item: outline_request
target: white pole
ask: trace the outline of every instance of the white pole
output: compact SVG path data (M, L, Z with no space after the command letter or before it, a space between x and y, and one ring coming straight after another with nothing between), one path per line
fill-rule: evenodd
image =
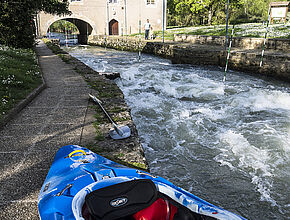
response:
M121 31L122 41L122 52L124 48L124 40L123 27L121 27Z
M125 39L127 42L127 2L128 1L124 0L124 4L125 4L124 8L125 14Z
M88 43L88 35L89 37L88 28L88 22L86 26L87 26L87 45Z
M228 28L229 14L229 0L227 0L227 13L226 28L226 33L225 46L225 50L227 47L227 40Z
M163 0L163 44L164 42L164 38L165 24L165 0Z
M266 41L267 37L268 30L270 17L271 17L271 7L270 5L268 16L267 25L265 35L264 41L262 49L261 61L260 62L260 67L262 67L263 63L263 59L265 48Z
M139 49L138 54L138 60L140 63L141 55L141 4L139 0L139 46L138 51Z
M224 82L226 81L226 75L228 67L228 64L230 56L230 52L232 43L232 39L234 34L234 27L233 25L232 34L231 32L231 37L229 47L227 58L226 65L224 73L223 83Z
M109 23L109 4L108 0L107 1L107 25L108 31L108 35L110 35L109 30L110 30Z
M104 28L105 34L105 50L107 46L107 34L106 27Z
M67 29L67 23L65 23L65 37L66 41L65 39L66 47L68 47L68 43L67 40L68 42Z

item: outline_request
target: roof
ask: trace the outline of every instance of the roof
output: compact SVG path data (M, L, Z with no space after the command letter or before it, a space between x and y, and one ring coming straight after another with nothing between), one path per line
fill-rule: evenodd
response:
M284 6L285 7L290 5L290 2L288 2L284 1L286 2L271 2L270 5L272 7L279 7Z

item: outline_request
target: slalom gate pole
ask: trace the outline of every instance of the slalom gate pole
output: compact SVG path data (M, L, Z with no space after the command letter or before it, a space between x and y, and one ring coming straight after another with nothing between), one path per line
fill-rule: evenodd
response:
M125 5L124 9L125 17L125 40L127 43L127 2L128 1L124 0L124 5Z
M234 34L234 25L233 27L230 40L229 48L226 62L226 67L225 68L223 82L227 81L226 80L226 75L228 67L229 60L231 47L232 43L232 39Z
M263 58L265 50L265 46L267 37L268 30L270 17L271 15L271 6L269 9L267 24L265 35L264 42L262 48L262 53L261 55L260 68L263 64Z
M163 44L164 42L164 38L165 24L165 0L163 0L162 8L163 7L162 9L163 13Z
M225 47L225 51L227 48L227 39L228 31L229 17L229 0L227 0L227 12L226 27L226 32Z
M138 60L140 63L141 57L141 3L139 0L139 39L138 54Z
M109 14L109 1L107 1L106 6L107 21L105 31L105 37L106 35L105 42L105 50L107 46L107 40L109 40L110 30Z
M68 42L67 29L67 25L65 23L65 40L66 38L65 42L67 48L68 46Z
M121 29L122 42L121 46L122 44L122 52L124 49L124 39L123 30L123 26Z
M105 49L106 51L107 43L107 35L106 28L104 28L105 34Z
M139 39L138 54L138 60L140 63L141 55L141 20L139 20Z
M89 34L88 29L88 22L86 26L87 32L87 45L88 43L88 38Z

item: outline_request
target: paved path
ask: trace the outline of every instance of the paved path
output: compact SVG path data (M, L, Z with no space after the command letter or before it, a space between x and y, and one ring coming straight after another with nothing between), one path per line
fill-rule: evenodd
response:
M61 146L71 144L81 144L83 139L89 135L85 126L87 124L86 117L88 106L88 94L90 90L83 78L78 74L68 65L61 61L59 57L55 55L41 42L37 47L37 51L40 57L39 61L43 72L44 78L47 84L47 88L0 131L0 220L13 219L39 219L37 208L37 197L52 161L55 153Z

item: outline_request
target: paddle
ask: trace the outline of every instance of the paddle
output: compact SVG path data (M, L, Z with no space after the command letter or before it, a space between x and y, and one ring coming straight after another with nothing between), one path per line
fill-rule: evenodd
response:
M89 95L89 96L94 102L98 104L104 113L111 123L112 123L113 127L109 132L109 136L110 135L112 139L124 139L130 137L131 133L130 128L127 126L118 126L117 123L114 122L108 113L105 109L101 104L102 102L94 96L90 94Z

